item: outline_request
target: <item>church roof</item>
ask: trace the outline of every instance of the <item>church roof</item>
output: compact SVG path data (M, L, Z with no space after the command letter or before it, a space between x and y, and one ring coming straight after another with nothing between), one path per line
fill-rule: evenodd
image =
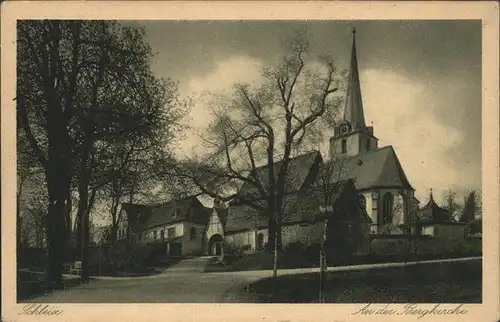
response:
M420 223L424 223L455 222L451 213L445 209L441 208L434 200L432 192L432 189L431 189L428 203L420 209L419 215L419 219L418 217Z
M335 164L324 167L319 171L327 171L330 175L330 182L341 180L353 179L358 190L363 190L379 188L397 188L414 190L407 178L396 154L392 146L381 147L355 156L338 157L335 161L328 161ZM319 177L325 176L323 172Z
M351 125L353 129L362 129L366 127L365 122L364 116L362 99L359 76L357 56L355 35L356 31L353 28L353 37L351 57L350 67L348 79L346 97L345 101L344 120L348 121Z
M286 225L303 222L312 222L319 213L319 207L324 204L324 189L317 188L315 189L309 189L288 195L285 199L283 225ZM370 222L370 219L359 203L358 195L353 180L340 181L331 189L326 190L330 193L329 202L336 209L348 207L354 207L358 210L355 214L351 214L347 211L333 211L336 220L350 220L358 222ZM257 228L262 229L268 227L269 217L265 214L259 213L259 211L247 205L229 206L226 225L224 229L226 233L232 233Z
M313 152L306 153L290 159L288 166L288 175L286 181L288 191L298 191L304 184L314 165L322 162L322 157L320 151L311 151ZM267 165L256 168L256 177L263 187L267 187L269 185L268 166ZM247 196L252 195L258 195L258 189L249 183L244 183L238 192L238 194ZM278 162L274 163L274 173L276 177L282 164L282 160Z

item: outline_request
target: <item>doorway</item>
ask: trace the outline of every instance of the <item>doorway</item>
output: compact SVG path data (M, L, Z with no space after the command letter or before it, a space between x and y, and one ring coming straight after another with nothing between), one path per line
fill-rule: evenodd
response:
M209 243L209 255L212 256L222 256L223 254L223 239L222 235L218 234L215 234L210 238Z

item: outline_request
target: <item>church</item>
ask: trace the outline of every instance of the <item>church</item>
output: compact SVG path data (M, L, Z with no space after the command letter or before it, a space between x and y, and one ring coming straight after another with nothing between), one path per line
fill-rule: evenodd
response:
M415 190L411 185L392 145L380 147L373 126L367 126L365 121L356 47L355 30L353 30L353 40L343 119L334 130L334 135L330 138L328 159L324 160L320 152L316 151L296 157L290 161L290 173L297 177L300 187L297 191L299 195L308 195L307 191L315 190L314 183L311 184L311 176L318 176L326 169L325 164L334 164L328 174L330 183L342 182L338 190L334 192L333 200L357 200L341 207L347 216L343 221L352 223L340 230L355 229L360 243L355 248L355 252L362 253L366 252L366 240L363 236L383 234L406 234L411 232L411 228L417 218L418 202L414 195ZM260 218L251 207L231 203L226 207L216 203L207 227L206 240L208 254L219 254L223 241L251 251L263 249L267 241L267 220ZM319 204L299 211L301 202L300 198L289 206L291 215L284 219L282 232L284 245L294 241L309 243L319 242L324 234L324 223L311 224L309 219L318 208ZM245 193L245 184L238 193ZM266 167L261 167L259 171L266 171Z
M321 244L326 240L330 249L347 250L351 254L363 255L370 252L372 241L397 240L413 235L431 237L456 238L465 236L463 224L457 223L447 211L436 204L431 193L427 205L419 209L415 191L405 173L393 146L380 146L374 127L366 125L362 95L362 86L359 75L355 31L353 30L350 64L344 103L344 118L337 124L329 141L329 153L324 157L320 151L313 151L291 158L288 165L288 180L281 226L282 246L299 242L306 247ZM157 205L122 204L123 215L118 230L118 240L134 240L143 244L157 243L164 246L168 255L223 255L225 247L250 252L264 250L268 241L268 216L235 199L226 204L215 199L213 208L205 207L195 195ZM238 190L238 195L250 195L254 187L245 182ZM256 168L258 178L266 178L268 171L267 165ZM279 167L280 161L272 166ZM324 187L329 187L326 193Z

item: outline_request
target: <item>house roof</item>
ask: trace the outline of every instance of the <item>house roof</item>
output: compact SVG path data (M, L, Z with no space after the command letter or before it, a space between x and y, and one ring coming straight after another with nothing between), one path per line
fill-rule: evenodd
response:
M314 164L322 163L322 157L320 151L311 151L313 152L306 153L290 159L288 164L287 189L289 192L298 191L304 184ZM269 186L268 166L264 165L255 169L255 176L262 185L264 187ZM243 196L247 196L258 195L258 189L249 183L245 182L238 192L238 195ZM276 177L283 162L280 161L275 163L273 167L275 176Z
M432 188L430 191L430 195L428 203L420 209L418 218L418 222L422 224L423 223L453 223L457 222L453 219L453 215L447 210L442 208L434 201L432 193Z
M334 209L333 213L336 220L348 220L369 222L371 220L359 203L358 195L353 180L348 180L339 182L327 190L329 193L329 204L333 205ZM325 203L323 196L325 189L309 189L288 195L285 199L283 225L307 221L314 221L316 215L319 215L319 207ZM264 228L268 227L269 217L255 209L247 205L238 205L229 207L227 221L225 227L225 232L228 233L257 228ZM348 215L348 211L339 211L340 207L352 206L351 202L355 202L358 210L355 216L351 214L351 218L345 218L341 216Z
M172 200L163 204L148 205L128 204L122 205L122 209L125 209L129 213L129 218L133 217L135 222L133 224L140 229L147 229L166 224L183 221L188 221L193 223L206 224L208 221L210 213L210 209L204 207L195 195L177 200Z
M324 167L319 171L329 171L330 175L330 182L335 182L341 180L353 179L358 190L364 190L378 188L398 188L414 190L410 184L404 172L397 156L392 146L388 146L365 152L356 156L349 156L335 159L334 164L330 164L330 168ZM324 174L319 175L324 177Z

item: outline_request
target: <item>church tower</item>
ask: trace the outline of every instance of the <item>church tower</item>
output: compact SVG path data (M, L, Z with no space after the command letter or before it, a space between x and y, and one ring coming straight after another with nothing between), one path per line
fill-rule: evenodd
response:
M334 135L330 140L330 159L338 157L353 156L363 154L368 151L373 150L378 148L378 140L374 135L373 126L367 127L365 123L359 75L356 48L355 29L353 29L353 37L351 59L345 101L344 117L342 121L334 130Z

